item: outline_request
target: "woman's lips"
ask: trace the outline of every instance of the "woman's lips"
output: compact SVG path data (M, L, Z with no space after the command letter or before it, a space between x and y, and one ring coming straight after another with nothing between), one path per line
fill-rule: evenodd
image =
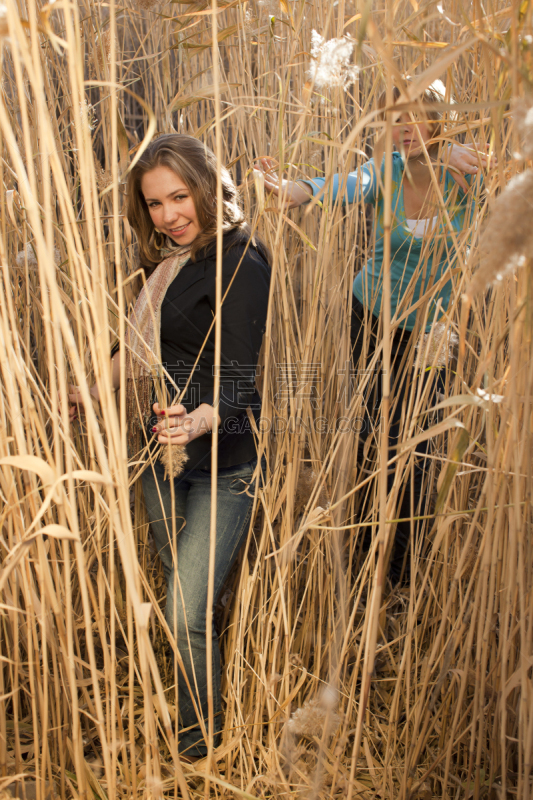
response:
M175 236L179 236L186 232L190 224L190 221L189 223L176 229L169 229L169 231L170 235Z

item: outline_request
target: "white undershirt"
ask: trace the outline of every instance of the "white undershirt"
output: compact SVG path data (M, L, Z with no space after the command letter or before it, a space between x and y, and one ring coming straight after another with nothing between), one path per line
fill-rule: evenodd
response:
M415 238L421 238L430 230L435 227L438 216L438 214L432 218L414 219L406 219L406 223L412 234Z

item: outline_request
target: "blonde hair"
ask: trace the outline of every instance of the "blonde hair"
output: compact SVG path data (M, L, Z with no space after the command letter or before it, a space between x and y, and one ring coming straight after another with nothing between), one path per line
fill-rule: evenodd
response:
M163 244L162 237L156 230L141 189L141 183L144 175L157 167L162 166L169 168L181 178L191 193L201 231L192 243L190 258L194 261L199 251L204 250L215 241L217 217L216 200L217 160L213 152L194 137L183 134L165 134L151 143L130 172L127 181L127 219L137 235L142 265L154 267L163 260L161 249ZM229 171L221 165L220 170L222 186L223 226L224 231L248 228L240 205L238 192Z

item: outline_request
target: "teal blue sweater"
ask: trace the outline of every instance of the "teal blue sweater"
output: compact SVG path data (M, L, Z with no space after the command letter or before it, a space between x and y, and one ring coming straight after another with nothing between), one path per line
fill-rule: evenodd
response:
M393 156L392 194L391 261L391 313L401 327L411 331L415 326L417 309L411 310L425 294L429 306L426 330L431 328L440 298L442 311L448 310L452 289L451 270L458 266L456 241L460 247L467 248L463 233L471 224L476 207L475 186L471 176L465 176L471 188L466 194L457 184L450 173L445 171L442 186L443 199L456 237L452 237L443 217L440 225L422 238L414 237L406 223L402 183L405 164L400 154L395 152ZM375 204L375 241L374 254L356 277L353 286L354 295L377 317L381 312L383 281L382 271L384 251L384 197L378 183L374 161L371 159L358 170L349 174L342 184L340 175L334 175L330 195L334 202L340 190L344 191L343 204L361 201ZM306 179L315 197L323 194L325 178ZM383 184L385 160L383 160L381 170ZM423 313L425 301L418 306Z

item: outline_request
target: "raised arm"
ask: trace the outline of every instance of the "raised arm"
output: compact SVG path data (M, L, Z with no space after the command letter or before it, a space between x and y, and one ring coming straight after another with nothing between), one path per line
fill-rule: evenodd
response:
M301 179L294 182L279 178L277 164L273 159L261 158L258 164L264 176L265 187L277 196L281 195L286 197L286 204L289 209L308 202L313 196L323 200L327 178ZM373 160L372 159L357 170L350 173L345 177L338 174L334 175L332 181L332 200L335 201L340 191L343 191L342 203L346 204L359 201L368 202L374 202L377 194L377 178L375 173Z

